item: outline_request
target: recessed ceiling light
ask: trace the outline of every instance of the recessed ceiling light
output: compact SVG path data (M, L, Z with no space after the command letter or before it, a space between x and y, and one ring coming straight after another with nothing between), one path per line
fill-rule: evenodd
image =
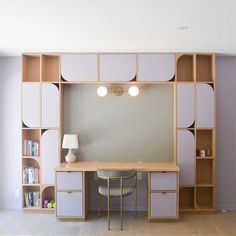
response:
M182 31L190 29L189 28L189 26L184 25L177 28Z

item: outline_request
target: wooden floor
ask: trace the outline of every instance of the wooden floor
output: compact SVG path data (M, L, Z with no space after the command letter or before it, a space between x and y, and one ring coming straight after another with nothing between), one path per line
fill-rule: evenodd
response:
M24 214L20 211L0 210L0 235L9 236L17 235L20 236L43 235L57 235L61 236L70 235L78 235L85 236L90 235L94 236L115 235L128 235L135 236L139 235L146 236L151 235L156 236L160 235L163 236L167 235L173 236L177 235L182 236L188 235L195 236L207 235L211 236L216 235L236 236L236 212L218 213L211 215L181 215L179 222L149 223L147 222L145 214L139 214L138 219L134 219L132 213L125 213L125 218L124 231L119 231L119 214L115 213L112 215L111 228L111 232L107 231L107 219L105 216L98 219L94 216L90 216L87 222L63 222L56 220L55 216L51 214Z

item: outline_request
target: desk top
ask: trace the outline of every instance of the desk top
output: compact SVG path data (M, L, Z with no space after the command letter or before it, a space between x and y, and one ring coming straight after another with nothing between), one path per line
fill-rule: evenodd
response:
M170 162L101 162L97 161L85 162L78 162L80 161L71 164L63 163L62 163L56 167L55 166L55 171L95 171L98 169L134 169L137 171L179 171L179 167L174 163Z

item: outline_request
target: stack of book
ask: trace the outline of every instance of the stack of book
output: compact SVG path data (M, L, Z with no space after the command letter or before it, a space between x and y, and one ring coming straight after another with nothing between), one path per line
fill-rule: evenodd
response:
M32 140L26 140L28 139L24 140L24 156L39 156L39 142Z
M41 201L40 200L40 192L25 192L25 203L26 207L38 207L42 206L40 204Z
M23 170L23 183L26 184L39 184L40 182L40 169L35 167L24 167Z

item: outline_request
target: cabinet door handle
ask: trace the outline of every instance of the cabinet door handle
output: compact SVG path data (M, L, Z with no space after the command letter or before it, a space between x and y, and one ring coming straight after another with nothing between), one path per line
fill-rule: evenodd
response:
M160 173L166 173L168 171L163 171Z
M67 173L71 173L71 171L66 171Z
M71 192L73 191L70 191L66 193L70 194L73 193Z
M163 190L162 194L166 194L168 192L164 192Z

